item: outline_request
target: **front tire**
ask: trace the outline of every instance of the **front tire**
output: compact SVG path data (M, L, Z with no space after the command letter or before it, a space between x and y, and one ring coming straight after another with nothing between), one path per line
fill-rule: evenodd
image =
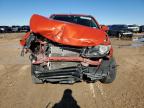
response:
M109 71L107 72L107 76L100 80L101 83L105 83L106 84L111 83L115 80L116 76L116 63L114 58L111 58L110 61L109 67Z
M122 34L120 33L118 33L118 38L121 39L122 38Z
M31 64L31 74L32 82L35 84L43 84L43 81L39 79L35 76L36 65Z

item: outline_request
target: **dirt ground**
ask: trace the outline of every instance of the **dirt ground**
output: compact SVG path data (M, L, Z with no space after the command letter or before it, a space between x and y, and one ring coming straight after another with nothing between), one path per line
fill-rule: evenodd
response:
M19 44L19 40L23 34L15 33L11 34L0 34L0 108L65 108L66 106L69 108L144 108L144 46L138 47L134 46L132 41L127 40L123 40L111 39L114 49L114 55L116 59L118 67L117 68L117 75L116 79L113 83L109 84L103 84L99 82L93 83L88 83L84 82L78 83L72 85L62 84L49 84L51 83L36 85L31 82L30 69L30 64L28 59L28 55L25 55L25 57L20 57L20 52L21 48ZM56 105L59 106L60 107L56 107Z

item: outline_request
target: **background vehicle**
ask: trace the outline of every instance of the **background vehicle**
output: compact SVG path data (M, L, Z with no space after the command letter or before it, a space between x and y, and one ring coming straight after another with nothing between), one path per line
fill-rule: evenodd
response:
M111 45L110 40L105 31L108 28L104 26L100 27L99 25L93 17L88 15L76 15L72 14L70 15L54 14L49 19L45 17L38 15L33 15L30 21L31 32L29 32L24 36L20 42L23 47L22 55L26 52L30 52L31 69L32 81L35 83L42 83L46 82L57 83L71 83L78 82L82 80L89 82L94 82L99 80L103 83L112 83L116 76L116 65L115 60L113 57L113 49Z
M0 33L4 32L5 31L5 27L4 26L0 26Z
M139 32L139 26L137 25L128 25L128 29L132 32L137 33Z
M12 32L20 32L20 26L12 26L11 29Z
M142 33L140 32L144 32L144 25L141 25L140 28L139 32Z
M133 36L133 33L129 30L127 25L114 25L110 26L108 34L111 36L115 36L119 38L127 37L130 38Z
M26 32L30 31L30 27L25 25L26 26L21 26L20 31L21 32Z
M6 33L11 32L11 28L8 26L0 26L0 33Z

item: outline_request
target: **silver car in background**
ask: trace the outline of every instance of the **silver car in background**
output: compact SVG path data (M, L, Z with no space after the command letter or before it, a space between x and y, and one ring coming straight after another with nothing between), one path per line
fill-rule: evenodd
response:
M132 32L137 33L139 32L139 26L137 25L128 25L128 29Z

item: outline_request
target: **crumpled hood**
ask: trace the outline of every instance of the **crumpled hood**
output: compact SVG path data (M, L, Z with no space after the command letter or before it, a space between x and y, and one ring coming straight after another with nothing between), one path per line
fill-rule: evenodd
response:
M32 16L30 22L30 27L32 32L37 33L55 42L60 43L65 45L78 46L94 46L105 43L104 41L106 38L106 33L103 31L99 29L88 27L76 24L66 22L55 20L49 19L45 17L38 15L36 15L36 14Z

